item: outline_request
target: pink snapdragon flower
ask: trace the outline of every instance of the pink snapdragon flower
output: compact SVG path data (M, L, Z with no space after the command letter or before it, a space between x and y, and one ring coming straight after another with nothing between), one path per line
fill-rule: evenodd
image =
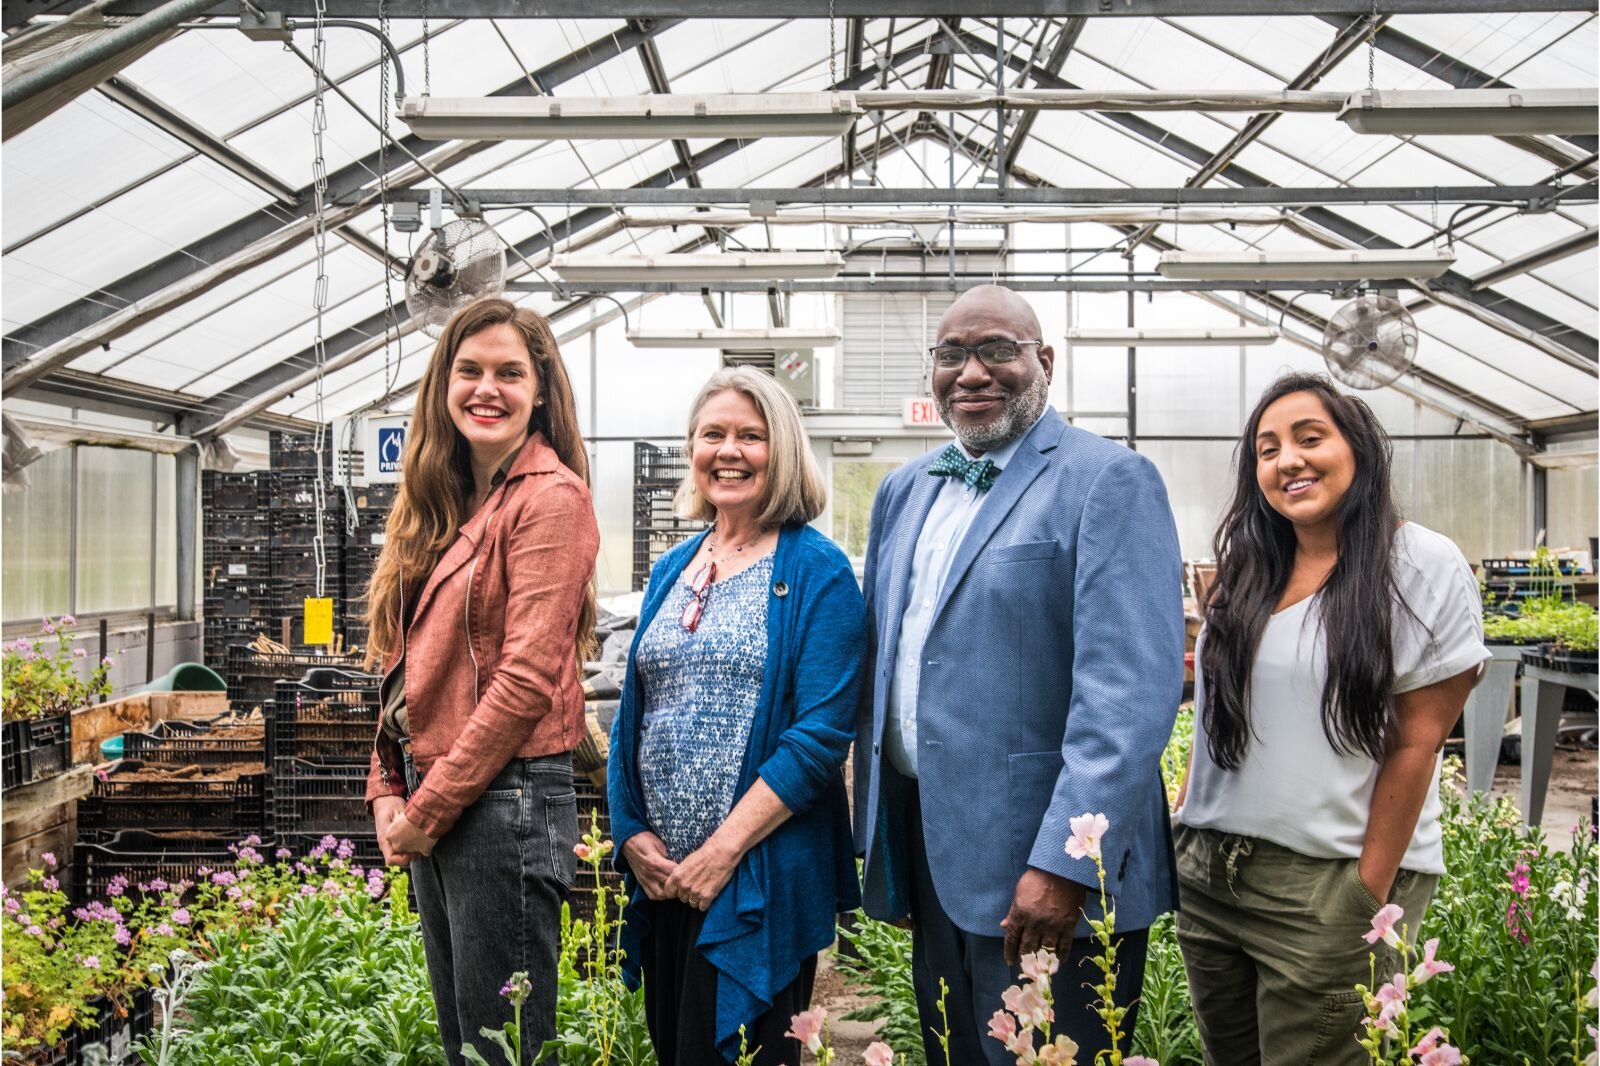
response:
M1374 996L1381 1005L1379 1014L1374 1024L1379 1029L1387 1031L1392 1030L1393 1022L1405 1005L1408 995L1404 974L1396 973L1393 980L1380 988Z
M1086 812L1082 815L1069 818L1071 833L1065 845L1065 852L1075 859L1090 858L1099 859L1101 855L1101 843L1109 828L1109 821L1103 813L1092 813Z
M864 1052L863 1062L865 1066L893 1066L895 1058L894 1050L887 1044L880 1041L871 1043Z
M1505 874L1511 882L1512 891L1520 897L1526 898L1530 890L1530 882L1529 877L1530 867L1525 863L1517 862L1512 869Z
M1157 1059L1144 1056L1128 1056L1123 1059L1123 1066L1161 1066Z
M1398 948L1402 945L1400 935L1395 926L1404 915L1403 909L1396 904L1390 903L1383 906L1374 916L1371 921L1371 930L1362 936L1368 944L1374 944L1380 939L1393 948Z
M1034 984L1026 987L1012 986L1001 993L1004 1006L1016 1016L1018 1022L1024 1029L1039 1027L1054 1020L1053 1010L1040 989Z
M1009 1049L1018 1032L1015 1018L1005 1010L996 1010L990 1019L988 1035L1001 1042Z
M1022 973L1029 981L1042 982L1048 986L1050 976L1056 973L1060 967L1058 957L1048 949L1041 949L1036 952L1022 955L1020 962Z
M1432 938L1425 942L1423 956L1412 974L1412 986L1418 986L1440 974L1454 971L1455 967L1449 963L1435 958L1439 942L1439 938Z
M818 1007L794 1015L791 1019L791 1029L784 1034L799 1041L815 1054L821 1051L823 1046L823 1034L827 1013L825 1008Z
M1079 1045L1064 1035L1057 1035L1052 1042L1039 1049L1034 1061L1043 1066L1074 1066Z
M575 844L573 850L578 859L584 862L591 862L595 856L596 850L585 843L581 842Z

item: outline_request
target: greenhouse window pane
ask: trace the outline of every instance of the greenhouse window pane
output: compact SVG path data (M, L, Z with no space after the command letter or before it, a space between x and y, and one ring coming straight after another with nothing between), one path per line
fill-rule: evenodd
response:
M149 454L136 451L94 447L80 447L78 490L78 574L77 611L84 613L142 609L151 606L153 475Z
M24 491L6 493L3 510L4 556L3 617L8 622L58 616L70 610L69 585L71 505L71 448L48 452L25 469L31 483Z
M157 606L176 605L178 584L177 563L176 457L169 455L152 455L155 468L155 572L156 582L154 602Z

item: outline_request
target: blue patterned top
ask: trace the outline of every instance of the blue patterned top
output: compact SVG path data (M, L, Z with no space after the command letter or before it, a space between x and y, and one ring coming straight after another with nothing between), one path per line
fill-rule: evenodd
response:
M707 840L730 813L762 685L768 646L767 611L774 557L770 554L744 570L712 586L698 628L691 634L679 621L692 594L685 579L676 581L638 644L637 663L643 696L638 763L648 822L674 861L681 861Z

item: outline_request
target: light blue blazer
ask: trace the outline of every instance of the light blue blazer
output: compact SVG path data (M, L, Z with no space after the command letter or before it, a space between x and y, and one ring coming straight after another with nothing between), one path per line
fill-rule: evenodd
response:
M951 564L923 650L917 717L918 785L929 865L943 910L966 932L999 937L1019 876L1031 866L1090 886L1085 913L1099 915L1096 869L1091 859L1073 859L1064 851L1071 816L1104 812L1111 826L1102 843L1107 893L1115 899L1118 931L1145 928L1177 902L1170 828L1158 759L1172 731L1183 682L1184 626L1178 541L1164 485L1152 462L1134 451L1068 425L1048 408L989 492ZM864 693L857 718L854 831L857 851L865 857L864 906L873 917L892 920L908 914L910 874L905 835L907 789L882 752L889 694L914 547L942 480L926 474L934 453L891 472L876 494L863 584L875 643L868 694Z

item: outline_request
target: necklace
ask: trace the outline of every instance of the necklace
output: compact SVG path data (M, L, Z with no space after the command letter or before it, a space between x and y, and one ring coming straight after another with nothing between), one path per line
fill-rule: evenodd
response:
M735 556L757 542L768 532L768 527L762 526L757 529L755 535L732 547ZM706 540L706 552L714 560L717 555L717 548L715 538L717 526L713 525L709 531ZM729 557L724 556L725 563Z

